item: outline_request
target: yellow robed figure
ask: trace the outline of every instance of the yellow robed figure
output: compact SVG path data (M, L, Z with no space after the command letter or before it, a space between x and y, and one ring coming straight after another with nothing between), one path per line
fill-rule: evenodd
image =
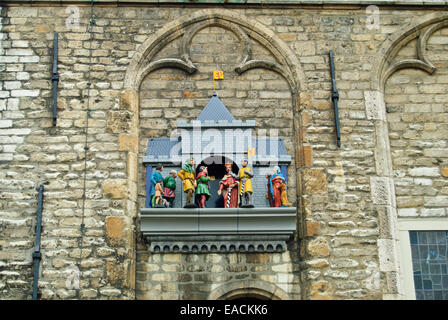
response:
M193 202L193 197L197 183L196 182L194 171L194 159L192 158L187 162L186 162L183 168L178 172L178 176L183 182L184 191L187 195L187 202L185 206L186 207L195 207L194 203Z
M238 173L238 177L240 181L239 191L240 199L240 206L243 207L248 207L250 208L254 206L251 202L251 196L253 193L252 184L251 179L254 175L251 170L251 168L247 166L248 162L245 158L242 162L242 167L239 171Z
M251 178L250 180L252 174L251 169L250 167L244 167L239 170L239 177L241 181L244 179L245 179L244 189L243 191L241 190L242 186L242 184L240 184L239 190L239 194L248 192L253 193L252 185Z

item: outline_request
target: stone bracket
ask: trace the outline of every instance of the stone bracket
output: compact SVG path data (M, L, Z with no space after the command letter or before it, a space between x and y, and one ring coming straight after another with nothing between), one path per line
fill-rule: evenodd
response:
M227 236L195 237L196 236L185 237L155 237L148 236L146 239L150 244L150 252L157 253L222 253L237 252L241 253L262 252L282 252L286 251L286 242L289 237L287 236L280 237L276 236L271 237L247 236Z

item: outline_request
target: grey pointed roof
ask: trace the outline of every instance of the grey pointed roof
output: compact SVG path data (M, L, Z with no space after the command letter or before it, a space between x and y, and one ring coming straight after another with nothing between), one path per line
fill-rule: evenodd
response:
M173 147L178 143L179 143L179 140L175 139L167 138L150 138L148 142L147 152L146 155L151 156L169 156ZM180 155L180 152L175 152L178 153L174 155Z
M204 121L211 120L217 122L220 120L226 120L230 122L235 120L235 119L230 112L218 97L215 92L196 120Z

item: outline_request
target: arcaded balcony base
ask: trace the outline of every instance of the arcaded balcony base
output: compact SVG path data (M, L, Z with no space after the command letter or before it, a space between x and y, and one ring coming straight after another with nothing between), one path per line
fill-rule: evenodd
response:
M230 209L220 208L187 209L169 208L141 208L141 232L150 244L150 251L155 253L160 252L206 253L211 252L221 253L228 252L282 252L286 250L286 241L291 238L296 230L296 207L282 207L278 208L234 208Z

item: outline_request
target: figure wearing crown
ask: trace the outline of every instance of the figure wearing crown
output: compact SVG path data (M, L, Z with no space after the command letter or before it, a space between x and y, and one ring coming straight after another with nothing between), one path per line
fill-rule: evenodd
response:
M226 173L220 182L220 186L218 191L218 195L221 195L224 190L224 208L238 208L238 187L239 181L238 183L237 177L232 171L232 163L226 163L225 165L226 169Z

